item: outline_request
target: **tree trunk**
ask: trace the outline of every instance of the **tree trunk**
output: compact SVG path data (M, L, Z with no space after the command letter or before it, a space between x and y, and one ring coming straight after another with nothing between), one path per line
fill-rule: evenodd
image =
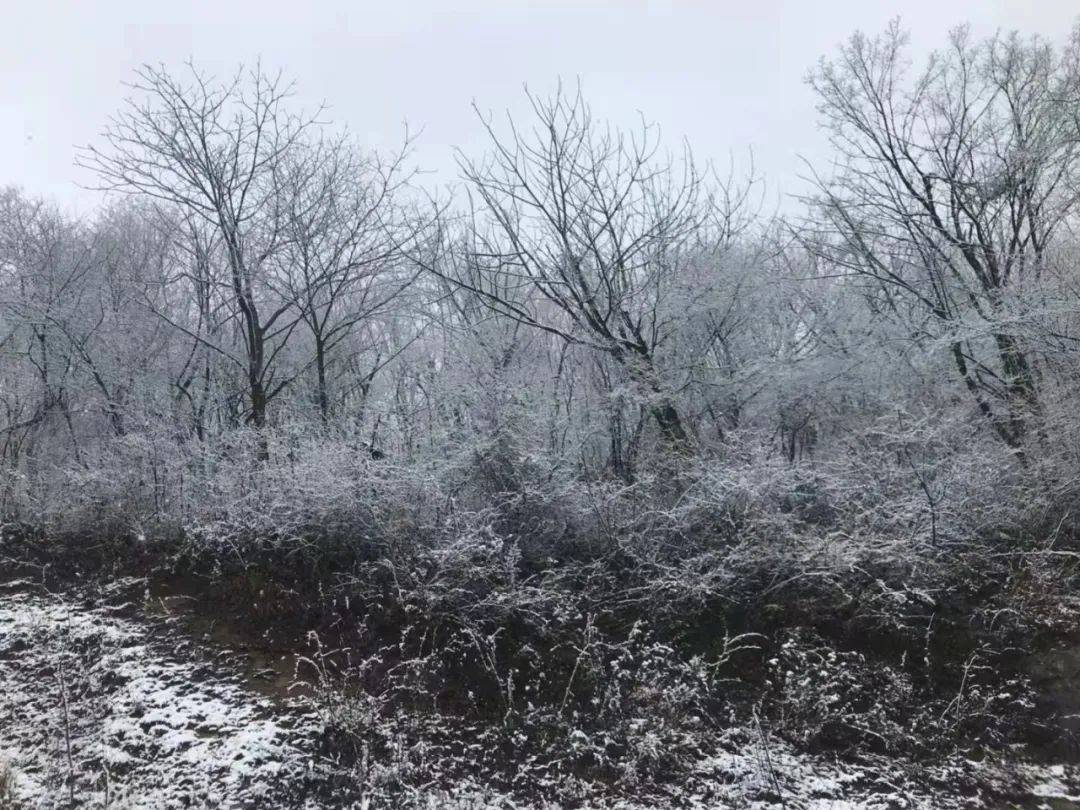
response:
M690 444L689 438L676 408L670 400L665 398L661 403L652 406L651 411L663 436L670 445L678 449L688 449Z
M264 429L266 422L266 416L267 400L265 391L261 381L257 376L252 375L250 380L251 412L250 422L255 428L258 434L257 441L257 456L260 461L269 461L269 448Z
M315 343L316 353L317 385L317 396L320 415L324 425L329 421L329 395L326 376L326 365L325 346L322 338L316 337Z
M651 357L645 347L640 347L632 354L625 354L621 351L614 352L613 356L626 368L632 379L644 387L652 396L653 402L649 404L649 408L665 440L674 448L681 450L688 450L691 444L689 435L673 402L664 392L654 368Z
M1027 419L1040 411L1033 370L1014 335L998 332L994 336L1006 381L1010 423L1013 436L1018 443L1023 438L1027 429Z

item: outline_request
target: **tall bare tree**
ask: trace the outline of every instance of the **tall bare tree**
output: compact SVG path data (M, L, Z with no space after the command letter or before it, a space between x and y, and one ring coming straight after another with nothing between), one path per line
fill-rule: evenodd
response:
M477 162L462 158L461 166L481 213L474 217L469 256L456 264L453 282L474 292L496 313L606 353L626 370L647 401L649 409L666 440L686 446L691 436L657 367L657 351L670 336L673 324L663 303L679 273L680 251L696 238L708 215L700 177L687 150L679 166L660 154L656 129L644 124L630 136L596 122L581 95L560 91L547 100L526 92L534 114L532 129L523 132L510 118L504 133L491 120L480 116L493 148L486 161Z
M296 150L275 169L280 198L283 248L274 258L273 284L284 300L292 303L313 339L317 407L324 423L330 418L331 397L328 376L335 350L365 321L382 313L415 278L415 272L405 272L401 258L413 232L400 211L397 196L411 178L404 166L409 144L391 158L362 154L343 137L321 140Z
M317 123L314 117L295 114L287 107L292 87L277 76L267 76L257 64L251 71L240 70L230 81L220 82L189 66L186 78L176 77L161 67L143 67L132 87L134 94L104 131L105 150L89 147L81 152L79 163L97 172L104 188L131 194L146 195L205 221L216 231L222 245L232 302L239 316L244 356L238 358L217 343L214 348L243 366L247 382L248 422L259 428L266 422L267 405L291 379L275 379L275 363L298 322L292 301L282 301L266 284L267 266L282 242L282 221L275 171Z
M1039 280L1049 242L1064 221L1076 210L1080 109L1080 67L1074 45L1059 55L1048 42L1011 35L975 43L966 28L953 31L946 49L933 55L921 72L909 75L905 33L895 21L880 38L854 35L833 60L823 60L809 79L841 164L837 176L818 181L816 245L832 261L868 283L868 295L882 312L909 317L916 332L946 341L957 373L1001 438L1015 449L1021 446L1029 418L1039 410L1038 376L1030 350L1017 328L1012 308L1017 292Z

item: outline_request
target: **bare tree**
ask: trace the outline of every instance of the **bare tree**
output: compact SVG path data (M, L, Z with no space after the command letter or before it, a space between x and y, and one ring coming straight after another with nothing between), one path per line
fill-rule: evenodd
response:
M474 293L497 313L608 354L627 371L648 402L648 407L665 438L676 445L688 445L690 434L657 365L657 351L670 336L673 323L664 302L678 273L681 249L695 240L708 215L700 177L687 150L678 167L659 153L656 129L645 124L631 136L596 123L580 93L569 95L560 90L547 101L527 92L534 115L534 127L525 133L509 118L506 133L499 133L492 121L481 116L493 150L483 163L461 158L461 167L481 211L474 218L468 254L447 277Z
M190 341L175 372L171 375L176 400L190 408L190 424L199 440L205 440L207 433L207 416L214 387L216 347L221 345L223 334L231 317L230 308L222 301L221 290L229 288L219 280L218 260L220 240L215 229L190 213L183 216L180 222L166 222L165 227L177 234L174 240L178 256L176 271L161 278L156 290L147 290L150 308L156 312L168 312L168 320L181 319ZM169 295L175 290L180 291L178 296Z
M908 318L915 333L946 341L958 375L1004 442L1019 449L1029 417L1039 411L1038 372L1010 313L1017 292L1039 280L1050 239L1077 206L1076 178L1080 113L1080 73L1074 52L1058 55L1047 42L1010 35L975 44L965 28L952 32L947 50L933 55L924 70L912 77L907 74L906 36L895 22L876 40L857 33L830 62L824 59L808 80L818 96L820 112L842 163L837 177L818 181L814 246L837 265L869 283L866 295L881 312Z
M5 432L24 432L47 424L56 414L61 417L71 439L75 458L82 459L73 421L75 380L79 359L68 333L74 320L78 318L87 286L86 282L94 267L91 235L78 223L65 217L54 207L9 190L0 199L0 268L3 272L2 299L4 322L3 344L6 354L21 357L28 365L39 393L32 415L25 412L24 405L14 409L14 420L4 427Z
M273 285L283 299L294 306L312 338L319 414L324 422L329 420L331 403L328 374L335 350L351 335L359 324L384 312L394 299L415 280L415 272L404 272L401 260L403 246L410 241L412 230L400 214L396 197L411 176L403 169L409 142L406 136L405 148L388 160L375 155L363 156L343 138L325 139L295 151L274 170L279 191L284 242L282 250L274 257Z
M107 152L91 146L82 152L78 163L96 171L106 189L147 196L180 209L210 224L222 243L232 300L240 318L243 354L239 359L217 344L213 347L245 368L249 404L248 421L258 428L265 424L268 404L291 379L275 379L275 362L298 322L292 301L281 301L266 283L267 265L283 242L282 221L274 172L316 124L315 118L296 115L287 109L291 88L279 75L267 76L257 64L250 72L239 71L230 81L219 82L190 66L186 82L160 67L144 66L132 87L136 94L104 130Z

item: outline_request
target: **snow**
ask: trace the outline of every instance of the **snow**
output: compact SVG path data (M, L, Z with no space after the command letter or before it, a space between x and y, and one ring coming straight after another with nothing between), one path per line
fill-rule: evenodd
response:
M70 725L77 801L92 805L104 803L106 781L113 802L126 796L136 799L138 806L166 809L197 806L238 807L270 789L267 780L279 780L307 769L312 736L296 729L318 727L314 716L305 717L296 707L281 707L249 691L225 672L208 672L198 661L173 659L152 628L99 610L87 609L26 594L6 594L0 602L0 721L3 754L16 774L16 794L42 808L62 805L69 787L64 725ZM69 702L68 722L64 720L60 672L61 663Z

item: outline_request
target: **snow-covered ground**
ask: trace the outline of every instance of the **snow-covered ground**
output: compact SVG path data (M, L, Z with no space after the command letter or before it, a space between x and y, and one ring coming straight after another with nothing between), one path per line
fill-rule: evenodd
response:
M362 798L334 800L325 763L318 757L319 719L298 702L259 694L242 676L237 665L202 655L173 623L135 618L130 610L89 606L21 588L0 588L0 808L108 807L113 808L193 808L366 807ZM727 747L700 763L690 778L666 799L655 795L640 801L624 798L603 802L603 807L642 808L666 805L694 808L757 807L824 808L1080 807L1080 774L1071 766L952 761L923 772L889 762L859 766L807 756L778 741L761 739L759 744ZM409 804L422 807L519 808L533 806L472 785L418 787Z
M306 766L304 751L311 749L311 732L317 724L295 707L276 705L249 690L229 671L173 650L161 624L134 622L105 609L86 609L61 600L8 591L0 600L0 754L13 774L14 792L33 807L60 806L74 798L77 806L172 808L189 807L274 806L274 791L300 775Z

